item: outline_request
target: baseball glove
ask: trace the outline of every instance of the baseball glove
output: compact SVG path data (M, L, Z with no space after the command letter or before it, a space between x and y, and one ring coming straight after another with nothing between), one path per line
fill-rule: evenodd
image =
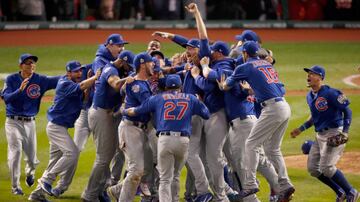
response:
M340 133L336 135L328 138L327 141L327 145L329 146L336 147L342 144L345 144L348 140L348 135L346 133L340 132L338 132Z

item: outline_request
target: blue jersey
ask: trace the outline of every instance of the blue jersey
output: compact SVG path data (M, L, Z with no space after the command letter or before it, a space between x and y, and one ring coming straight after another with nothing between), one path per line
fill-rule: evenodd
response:
M105 109L112 109L121 103L121 98L120 91L116 91L114 88L109 85L108 81L109 77L113 76L117 76L120 78L119 72L118 70L113 64L109 63L104 67L102 72L99 78L95 83L95 90L93 100L93 104L95 107L99 107Z
M135 114L147 114L152 112L155 118L155 127L157 132L166 131L172 131L181 132L190 135L191 133L191 119L192 115L198 115L205 119L209 119L210 115L209 111L205 105L197 99L194 95L182 93L175 91L169 91L153 96L148 99L140 106L135 108Z
M138 80L136 80L131 83L126 85L125 109L139 106L148 98L152 95L152 93L148 81ZM147 123L150 119L150 115L146 114L148 115L128 116L123 116L124 118L129 120L138 122Z
M54 77L50 77L34 73L29 80L28 84L23 91L20 91L19 88L24 79L22 77L20 73L10 74L6 79L4 89L2 95L4 100L6 104L6 115L9 116L11 115L16 116L26 116L31 117L37 115L42 97L46 91L51 89L55 89L57 84L60 77L58 76Z
M83 67L85 68L82 68L82 72L81 81L85 80L87 79L88 71L92 71L92 64L88 64ZM83 109L87 109L91 107L92 103L92 99L90 99L90 97L88 98L83 100L82 110ZM95 87L92 87L88 90L92 91L94 90L93 88Z
M247 62L242 65L237 66L235 70L231 76L227 78L226 82L227 86L232 86L241 80L244 80L248 82L253 90L254 90L257 102L261 103L266 100L277 97L283 97L285 93L285 89L284 86L279 79L278 75L274 67L268 62L264 60L257 58L250 58Z
M74 127L74 124L80 113L82 106L82 91L80 88L80 84L68 79L67 76L63 76L59 81L55 91L54 104L48 109L47 116L48 120L54 123L65 127L70 128Z
M244 118L248 115L255 115L254 107L254 103L252 98L246 90L242 89L240 83L236 83L230 90L224 92L224 99L226 116L228 121L233 120L237 118ZM216 80L221 80L221 75L230 76L233 72L234 64L234 60L229 58L221 61L216 61L213 63L212 71L208 74L208 79L216 83Z
M311 90L307 95L307 102L309 106L311 112L311 116L315 127L315 131L320 131L326 128L335 128L343 126L343 112L345 108L347 108L350 103L350 101L343 95L341 91L332 88L324 84L317 93L318 94L313 94Z

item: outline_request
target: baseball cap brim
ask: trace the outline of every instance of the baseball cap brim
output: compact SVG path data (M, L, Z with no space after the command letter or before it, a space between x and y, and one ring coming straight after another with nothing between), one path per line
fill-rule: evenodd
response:
M242 41L243 39L243 35L236 35L235 38L237 41Z
M74 72L84 68L84 66L80 66L76 68L71 70L71 72Z
M304 71L308 73L309 72L311 72L317 74L321 76L318 72L313 71L313 70L308 68L304 68Z
M186 46L189 46L194 48L198 48L199 47L192 45L194 44L186 43L182 46L188 47Z
M24 58L23 59L21 63L22 64L23 64L25 60L30 59L34 60L36 63L38 61L38 57L33 55L30 55Z

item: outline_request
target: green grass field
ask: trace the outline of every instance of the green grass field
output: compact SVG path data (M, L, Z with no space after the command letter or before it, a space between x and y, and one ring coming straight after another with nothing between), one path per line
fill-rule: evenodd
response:
M288 90L297 90L306 89L306 73L301 69L318 63L326 68L326 83L336 88L347 89L353 88L344 84L341 80L348 75L357 74L357 68L360 63L358 55L360 51L360 43L313 43L268 43L263 45L273 50L277 62L275 66L278 70L281 78ZM21 53L29 52L40 57L37 67L37 72L52 75L64 74L65 70L65 65L68 60L76 59L83 63L89 63L93 60L97 45L79 46L68 46L30 47L0 47L1 73L10 73L18 71L17 59ZM293 201L298 202L319 201L334 201L335 194L311 176L304 169L288 169L289 175L297 190ZM309 130L296 139L289 138L289 131L300 124L307 118L309 113L304 96L288 96L286 98L292 107L292 116L289 127L283 141L282 150L284 155L295 155L301 153L300 146L304 140L314 138L314 130ZM5 103L0 101L0 201L26 201L27 197L34 188L27 188L24 182L24 175L22 172L21 184L26 196L13 196L10 192L11 188L6 159L7 145L4 127L5 115ZM49 198L53 201L79 201L81 193L86 185L92 167L95 154L95 148L91 137L81 155L79 165L72 184L67 192L59 199ZM51 103L43 103L37 117L38 157L41 162L38 167L36 177L40 177L48 162L48 139L45 133L46 119L46 111ZM351 107L353 111L353 122L350 132L350 140L345 151L360 151L360 99L360 95L348 95L352 103ZM268 187L263 178L259 176L261 182L259 196L260 200L267 201L269 192ZM165 44L163 50L167 56L182 50L171 44ZM360 175L346 174L350 181L356 188L360 189ZM135 52L139 52L145 49L146 44L130 44L126 48ZM182 185L181 196L184 191L185 174L186 170L184 168L181 180ZM4 86L2 80L0 86Z

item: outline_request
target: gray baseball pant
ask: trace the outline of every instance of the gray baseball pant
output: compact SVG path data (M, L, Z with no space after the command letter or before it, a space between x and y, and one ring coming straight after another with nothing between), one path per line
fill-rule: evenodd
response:
M188 156L187 163L189 167L190 168L195 180L195 188L196 186L197 195L201 195L209 192L209 183L206 174L204 165L200 157L201 149L203 146L202 142L201 144L202 138L202 132L204 121L200 116L194 115L192 118L192 134L190 138L189 147L189 153L192 154Z
M94 107L91 107L89 111L89 115L88 119L90 128L93 133L96 150L96 156L92 171L90 175L89 181L87 186L82 194L82 198L86 200L93 201L97 201L99 196L105 189L106 181L110 176L110 170L109 165L114 156L116 150L117 140L117 130L111 110L108 110L100 108L95 109Z
M265 154L273 165L278 175L278 181L280 188L280 192L293 186L288 176L284 159L280 150L283 136L287 127L291 114L290 107L286 101L275 102L274 98L264 102L267 104L263 108L259 118L253 127L245 144L245 150L246 156L245 161L246 171L244 189L251 189L259 187L256 182L256 172L259 161L261 148L264 145Z
M308 164L307 162L308 171L313 177L318 177L322 174L327 177L332 178L335 173L337 169L336 164L342 155L345 147L345 143L336 147L332 147L327 145L327 138L336 135L341 131L342 131L342 127L338 128L333 128L323 132L321 132L316 135L316 139L314 143L311 147L308 157Z
M119 142L120 140L119 146L123 151L125 155L127 166L128 173L122 184L121 192L119 198L119 202L132 202L134 199L138 185L140 184L141 179L144 174L144 146L146 143L146 131L138 127L134 126L131 122L125 120L121 122L119 128Z
M206 159L210 173L210 185L214 193L214 201L220 201L225 202L229 201L225 193L225 185L223 165L223 152L222 154L224 144L228 134L228 126L224 109L219 110L219 111L212 114L209 119L204 121L204 132L206 136Z
M79 155L79 151L72 138L68 132L68 128L55 124L49 121L46 129L48 137L50 141L50 151L49 164L52 167L46 170L41 178L41 181L51 184L56 180L57 175L70 169L77 163Z
M189 137L171 136L160 136L158 142L158 163L157 167L159 172L160 177L159 198L160 201L177 202L179 201L179 197L180 185L179 180L181 171L186 161L188 155Z
M249 115L246 119L242 120L239 118L232 120L232 126L229 130L229 137L232 151L234 155L233 156L235 163L235 168L239 176L242 188L244 186L246 170L245 159L247 154L245 150L245 144L250 132L254 125L257 119L254 115ZM259 163L257 169L267 180L271 188L276 190L278 194L279 190L278 177L276 172L273 166L270 161L266 157L262 146L259 150ZM256 201L256 195L254 194L243 199L244 202L249 201Z
M21 164L21 160L22 150L24 151L25 156L24 160L26 161L25 173L27 176L35 174L35 169L39 162L36 155L37 148L36 125L34 120L28 122L24 121L9 119L11 118L6 118L5 124L5 128L6 136L8 144L8 152L7 156L8 160L8 166L10 171L10 175L12 187L20 187Z

